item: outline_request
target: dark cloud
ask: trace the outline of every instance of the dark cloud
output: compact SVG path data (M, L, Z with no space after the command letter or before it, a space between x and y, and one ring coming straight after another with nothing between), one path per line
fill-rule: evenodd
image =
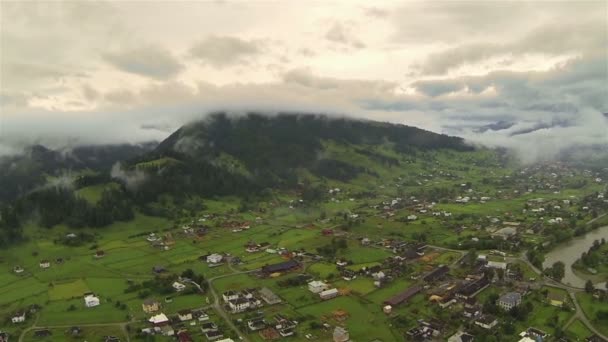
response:
M118 52L102 55L105 61L122 71L160 80L164 80L173 77L183 69L183 65L167 50L157 46L145 46L142 47L127 49Z
M215 67L224 67L238 64L247 63L248 59L253 58L262 53L264 43L258 40L245 40L237 37L227 36L210 36L195 44L190 50L190 54L196 58Z

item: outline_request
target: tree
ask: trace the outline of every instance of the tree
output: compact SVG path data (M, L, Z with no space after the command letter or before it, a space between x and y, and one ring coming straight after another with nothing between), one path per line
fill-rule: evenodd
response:
M591 280L587 280L585 284L585 292L589 293L593 293L594 289L594 286Z
M550 276L554 279L558 281L562 280L565 274L565 264L561 261L556 261L552 266L549 271Z

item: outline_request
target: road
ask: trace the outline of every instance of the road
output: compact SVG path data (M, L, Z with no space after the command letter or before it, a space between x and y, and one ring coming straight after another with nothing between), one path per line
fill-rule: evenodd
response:
M83 324L73 325L75 324L67 325L59 325L37 326L38 316L33 324L33 325L27 328L23 331L19 337L18 341L23 342L24 339L27 333L33 330L42 329L52 329L59 328L59 329L63 328L68 329L75 326L82 327L114 327L118 326L122 331L125 337L127 342L130 342L130 338L126 326L133 321L121 322L117 323Z
M206 280L210 292L213 297L213 302L211 305L226 322L231 329L237 334L241 340L249 342L249 340L246 334L242 334L240 330L236 326L230 318L228 314L221 305L220 298L216 291L212 285L213 281L219 279L233 276L241 274L245 274L257 272L259 270L239 271L232 268L231 261L229 258L227 261L230 269L232 273L217 276ZM186 281L198 288L202 295L205 293L199 284L191 280Z

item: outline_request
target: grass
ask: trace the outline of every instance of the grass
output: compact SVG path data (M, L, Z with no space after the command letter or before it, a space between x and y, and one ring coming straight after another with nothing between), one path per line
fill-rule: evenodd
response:
M600 311L608 311L608 302L595 299L592 295L587 293L581 292L576 295L577 300L583 311L588 320L593 324L595 328L599 330L602 334L607 335L608 333L608 320L599 320L597 317L597 313Z
M566 335L573 339L578 341L582 341L583 339L592 335L592 332L585 326L583 322L578 319L575 319L568 327L566 331Z
M98 202L101 198L104 190L114 188L118 188L119 184L114 182L109 182L109 183L94 185L81 188L76 191L76 195L83 198L89 202L94 204Z
M90 291L87 285L84 280L80 279L74 281L63 283L54 284L48 291L50 301L65 299L69 299L77 297L82 297L84 293L88 292Z

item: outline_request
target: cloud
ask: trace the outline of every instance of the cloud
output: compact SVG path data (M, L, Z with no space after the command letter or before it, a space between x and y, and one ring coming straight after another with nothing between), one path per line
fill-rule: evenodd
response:
M212 66L221 68L237 64L246 63L249 58L253 58L262 52L263 44L261 41L253 40L245 40L240 38L228 36L210 36L195 44L190 50L190 54L197 59Z
M125 72L131 73L160 80L164 80L172 77L176 75L183 69L183 65L167 50L160 47L151 45L142 47L128 49L113 53L108 53L103 55L104 60L113 66Z
M359 49L365 47L365 44L363 43L354 36L350 27L340 23L334 23L326 33L324 37L329 41L335 43L345 45L350 47Z

